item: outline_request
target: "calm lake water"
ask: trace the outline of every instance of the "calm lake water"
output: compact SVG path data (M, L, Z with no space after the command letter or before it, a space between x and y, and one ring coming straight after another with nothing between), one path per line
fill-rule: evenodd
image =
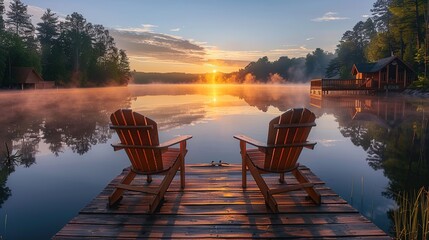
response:
M306 107L315 112L317 125L308 138L318 142L314 150L303 150L299 161L308 167L361 213L387 232L392 224L387 213L395 208L394 194L399 191L414 189L429 184L428 158L429 132L428 128L429 100L396 95L332 97L317 99L309 97L309 86L249 85L148 85L126 87L95 89L79 89L9 92L0 92L0 108L2 112L0 119L0 157L6 152L6 145L21 156L22 161L12 166L3 165L0 174L0 236L4 239L49 239L70 220L116 176L130 163L123 151L114 152L110 144L118 141L117 137L108 127L110 114L119 108L131 108L157 121L161 131L161 141L182 134L192 134L193 138L188 143L187 163L208 163L220 160L231 163L241 163L238 142L231 136L242 133L262 141L266 140L268 121L292 107Z

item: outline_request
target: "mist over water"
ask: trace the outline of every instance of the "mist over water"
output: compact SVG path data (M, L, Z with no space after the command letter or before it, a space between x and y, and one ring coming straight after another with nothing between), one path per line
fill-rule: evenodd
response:
M190 134L194 136L188 143L187 163L208 163L220 160L231 163L241 163L238 142L231 137L235 134L244 134L261 141L265 141L270 120L292 107L306 107L315 112L317 125L310 134L309 139L318 142L314 151L304 150L299 161L308 167L354 207L384 230L389 231L390 221L386 213L395 206L392 195L400 190L417 188L422 185L428 185L427 146L428 134L427 123L429 108L428 100L395 96L359 96L311 98L308 85L279 85L275 84L253 85L158 85L154 84L106 88L0 92L0 105L3 112L0 122L0 155L5 152L7 145L13 154L21 155L21 160L12 166L2 165L0 188L0 235L5 239L50 238L130 163L123 151L114 152L110 144L118 142L118 137L108 127L110 114L120 108L130 108L156 121L160 129L160 140L164 141L178 135ZM274 76L274 82L282 81Z

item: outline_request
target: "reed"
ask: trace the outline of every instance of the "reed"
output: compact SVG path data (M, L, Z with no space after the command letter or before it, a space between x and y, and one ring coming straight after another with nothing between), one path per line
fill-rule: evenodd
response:
M429 239L429 193L423 186L417 194L412 194L410 195L406 193L400 194L398 195L397 202L400 207L393 212L395 235L396 239Z

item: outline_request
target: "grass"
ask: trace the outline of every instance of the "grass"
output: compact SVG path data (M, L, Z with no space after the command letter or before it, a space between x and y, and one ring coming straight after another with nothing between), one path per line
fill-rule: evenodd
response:
M396 239L429 239L429 192L423 186L417 194L410 194L404 193L399 195L397 201L399 208L393 212L395 235Z
M6 150L7 151L3 152L3 158L2 162L3 166L9 167L13 167L15 165L19 164L22 155L17 152L13 153L12 152L9 148L8 144L6 142L5 145Z

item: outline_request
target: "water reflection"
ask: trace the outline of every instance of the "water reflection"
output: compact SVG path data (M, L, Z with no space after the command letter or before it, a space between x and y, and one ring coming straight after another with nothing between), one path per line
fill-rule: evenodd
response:
M350 139L353 144L362 148L367 153L366 162L375 170L382 170L384 174L389 180L388 185L382 193L387 198L395 200L399 192L415 193L422 187L427 187L429 183L429 167L427 154L429 137L428 119L429 115L429 106L427 100L423 99L408 98L403 96L389 97L370 97L343 97L311 98L311 104L321 112L333 114L338 122L340 131L343 136Z
M36 169L44 174L54 168L59 172L71 172L67 179L63 174L51 176L52 189L46 190L53 192L60 188L79 189L79 194L70 199L51 196L52 201L83 201L73 209L61 209L63 220L52 220L39 229L46 229L56 224L57 228L49 229L45 236L50 237L101 190L93 185L101 188L121 170L122 164L130 164L119 153L111 151L110 143L118 139L108 128L110 114L119 108L131 108L157 121L161 131L161 137L169 138L178 134L192 134L195 138L189 143L188 163L219 161L239 163L240 159L237 142L232 139L233 134L245 133L264 142L269 120L292 107L308 107L317 114L317 125L310 139L320 141L315 150L302 153L303 163L307 165L345 199L351 190L348 183L352 171L366 174L366 181L385 179L387 186L376 193L391 199L399 191L410 191L429 184L427 151L428 135L428 101L402 97L351 96L347 97L310 98L308 86L246 85L143 85L117 88L7 92L0 93L0 108L4 111L0 120L0 156L1 160L0 181L0 209L25 209L25 217L30 210L19 204L19 199L7 206L18 191L5 182L19 173L16 169L27 167L37 173ZM12 154L19 154L20 160L14 165L4 165L4 155L8 144ZM380 214L386 219L386 202L384 197L373 208L381 207ZM111 167L112 176L98 170L100 165ZM32 178L35 187L48 185L41 179ZM43 211L51 206L44 206L46 198L42 196L43 200L36 204ZM56 161L67 162L63 165L49 166ZM65 179L60 187L55 185L60 179ZM382 171L381 176L367 176ZM44 159L46 164L34 164ZM349 153L354 156L344 156L341 152ZM32 173L26 172L22 179ZM19 228L21 223L11 227ZM29 223L36 220L28 218ZM359 208L363 213L367 209ZM88 164L84 171L83 164ZM73 205L69 202L63 206Z
M0 160L2 164L0 174L0 206L11 195L11 191L5 184L10 174L15 171L15 165L29 167L36 162L36 154L40 151L39 146L43 141L54 155L58 156L66 147L81 155L89 151L91 147L99 143L104 143L112 136L108 126L108 114L120 107L128 107L131 99L127 88L117 88L113 89L57 90L18 92L5 92L0 94L0 109L4 110L0 120L0 140ZM20 156L14 163L5 164L8 151Z

